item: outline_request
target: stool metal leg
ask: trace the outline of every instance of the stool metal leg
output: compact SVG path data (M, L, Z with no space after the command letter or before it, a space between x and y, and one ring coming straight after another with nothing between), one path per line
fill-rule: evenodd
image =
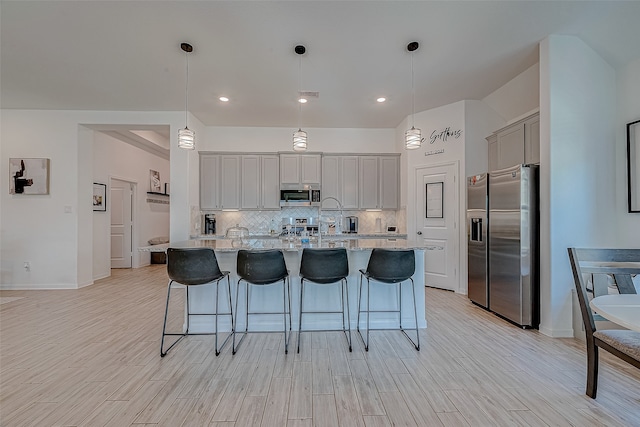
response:
M218 345L218 317L220 312L219 310L220 306L219 301L219 292L220 280L216 284L216 303L215 326L215 353L217 357L228 341L230 337L234 334L234 320L233 309L231 301L231 295L230 280L228 274L227 276L228 300L229 314L231 318L231 332L227 336L219 348ZM226 313L223 314L226 315Z
M173 280L170 280L168 287L167 299L166 303L161 344L160 354L163 358L167 353L172 348L188 334L188 329L189 325L188 321L189 317L188 292L188 287L186 287L187 297L186 303L187 305L187 328L185 332L181 334L171 333L166 333L166 327L168 315L168 310ZM163 350L164 346L164 342L165 336L180 336L177 340L170 345L166 350Z
M302 320L303 306L304 284L304 279L301 279L300 301L299 322L298 340L297 345L297 353L301 352L300 351L300 344L302 328Z
M420 351L419 332L417 320L417 309L416 304L415 285L413 280L414 279L410 278L413 295L414 311L415 326L416 336L416 341L413 340L402 327L400 322L400 328L403 333L409 340L414 346L417 351ZM401 285L403 284L400 284L400 294L402 290Z
M245 331L243 332L241 337L237 344L235 338L236 332L233 333L232 344L232 355L235 355L236 352L241 343L246 336L248 331L248 303L249 299L248 295L249 291L249 283L245 281L246 297L246 304L245 327ZM240 285L243 280L239 279L237 284L236 291L236 315L237 317L238 309L239 293Z
M343 320L343 331L348 342L349 347L349 351L352 352L351 330L350 325L349 308L348 289L346 285L346 279L341 279L341 297ZM345 313L345 307L344 300L346 297L346 316ZM347 323L347 329L345 329L345 316ZM348 338L347 335L347 330L348 332Z

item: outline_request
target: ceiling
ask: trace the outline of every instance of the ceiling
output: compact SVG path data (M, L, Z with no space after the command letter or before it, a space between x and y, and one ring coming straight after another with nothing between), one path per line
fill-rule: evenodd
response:
M131 111L185 111L186 58L179 44L187 41L195 47L189 58L189 111L207 126L237 126L395 128L411 113L411 54L406 51L407 42L416 40L421 46L414 54L415 92L415 111L421 111L466 99L482 99L538 61L538 43L549 34L577 35L617 69L640 57L640 2L528 1L467 2L453 1L283 1L24 1L2 0L0 7L0 101L2 108ZM319 97L298 108L297 91L319 91ZM293 50L298 43L306 46L307 52L300 58ZM231 99L226 105L217 99L223 94ZM380 95L388 98L384 104L375 102Z

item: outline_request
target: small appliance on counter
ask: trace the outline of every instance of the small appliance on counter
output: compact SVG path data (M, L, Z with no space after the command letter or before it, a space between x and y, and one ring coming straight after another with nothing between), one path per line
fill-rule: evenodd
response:
M208 235L212 235L216 234L216 219L215 214L203 214L202 217L202 225L201 229L203 234Z
M344 233L353 234L357 234L358 232L358 217L356 216L348 216L346 217L345 218L345 222Z

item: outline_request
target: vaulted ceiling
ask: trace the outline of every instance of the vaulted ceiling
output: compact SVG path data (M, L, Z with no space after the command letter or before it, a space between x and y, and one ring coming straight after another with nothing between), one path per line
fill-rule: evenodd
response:
M531 1L376 1L27 1L2 1L0 8L0 84L2 109L39 109L155 111L180 111L185 109L185 55L179 43L190 42L195 48L189 56L189 109L204 125L297 127L300 120L303 127L395 128L411 111L411 54L406 51L407 42L418 41L421 46L414 54L416 112L466 99L481 99L538 61L538 43L549 34L577 35L617 69L640 56L640 2ZM300 108L296 101L298 89L319 92L319 96ZM293 52L295 44L305 44L307 51L301 58ZM226 104L217 99L223 94L231 99ZM375 101L381 95L388 99L383 104Z

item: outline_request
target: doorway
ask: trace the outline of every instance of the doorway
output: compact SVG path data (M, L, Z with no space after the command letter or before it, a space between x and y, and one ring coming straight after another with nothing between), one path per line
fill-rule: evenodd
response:
M416 192L416 225L417 239L426 246L424 263L425 267L425 286L457 291L459 287L458 223L459 219L458 194L458 161L444 164L431 166L417 167L415 176Z
M111 178L110 183L110 213L111 211L110 224L111 268L131 268L133 255L133 240L134 214L133 210L134 202L135 183L118 179Z

